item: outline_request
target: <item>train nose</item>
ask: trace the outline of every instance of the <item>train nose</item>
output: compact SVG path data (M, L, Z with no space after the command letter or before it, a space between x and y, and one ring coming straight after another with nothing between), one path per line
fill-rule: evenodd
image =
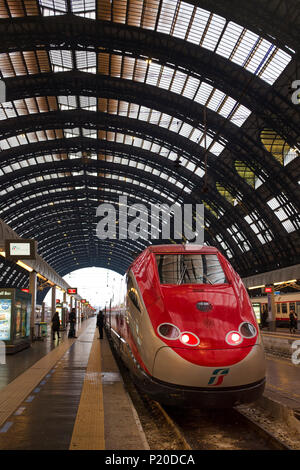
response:
M153 377L160 380L176 385L180 385L194 387L206 387L222 385L224 387L238 386L263 380L265 376L265 363L264 352L262 346L258 344L252 347L249 347L247 356L234 364L230 364L229 358L232 357L232 349L227 349L210 351L193 350L193 363L178 354L177 348L165 347L160 348L155 357L153 369ZM217 371L225 371L222 380L217 384L212 379ZM203 357L209 353L211 357L210 366L203 365ZM237 348L236 353L238 354L238 349L243 349L243 353L246 348Z

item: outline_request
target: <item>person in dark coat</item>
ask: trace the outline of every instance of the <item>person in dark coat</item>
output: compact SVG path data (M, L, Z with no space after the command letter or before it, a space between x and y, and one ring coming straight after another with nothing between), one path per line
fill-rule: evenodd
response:
M73 308L70 313L69 316L70 329L69 332L68 337L71 338L76 338L75 326L76 322L76 312L75 308Z
M59 333L60 325L59 315L58 312L56 312L53 317L52 320L52 337L54 341L55 339L55 331L57 334L58 339L60 339Z
M96 325L97 325L99 332L99 339L103 339L103 335L104 317L103 312L100 310L97 316L97 321Z
M289 319L290 321L290 326L289 324L290 332L292 333L296 333L297 325L297 317L294 310L292 309L290 309Z

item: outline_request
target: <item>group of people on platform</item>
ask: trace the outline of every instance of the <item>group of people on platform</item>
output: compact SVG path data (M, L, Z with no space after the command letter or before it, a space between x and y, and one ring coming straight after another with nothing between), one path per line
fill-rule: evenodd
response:
M76 311L74 307L70 312L69 316L70 330L69 328L68 338L77 338L75 329L76 321ZM59 312L58 314L57 310L52 319L52 339L55 340L55 334L57 334L57 338L60 339L60 325ZM99 332L99 339L103 339L104 313L100 310L97 316L97 322L96 324L98 328Z
M75 329L76 321L76 311L74 307L69 314L69 318L68 320L70 324L70 327L68 335L69 338L76 338L76 333ZM57 334L57 338L60 339L60 333L59 335L60 329L60 324L59 313L56 311L52 319L52 339L55 340L55 333Z

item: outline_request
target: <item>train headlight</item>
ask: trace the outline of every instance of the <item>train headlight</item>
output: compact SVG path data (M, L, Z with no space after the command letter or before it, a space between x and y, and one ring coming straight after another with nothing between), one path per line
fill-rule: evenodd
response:
M243 322L239 327L239 331L244 338L252 338L256 336L257 332L256 328L251 323L247 322Z
M172 324L168 323L163 323L162 325L161 323L157 329L157 330L160 336L169 340L174 340L178 339L180 335L180 331L179 328Z
M188 332L182 332L180 336L180 340L183 344L194 347L199 345L200 344L200 340L194 333Z
M242 335L239 332L235 331L230 331L226 336L225 340L229 345L234 346L238 345L242 343L243 339Z

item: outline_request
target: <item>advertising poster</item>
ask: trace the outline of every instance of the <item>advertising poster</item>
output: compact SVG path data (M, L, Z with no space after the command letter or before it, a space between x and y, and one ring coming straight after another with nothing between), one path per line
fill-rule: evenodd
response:
M10 340L10 335L11 315L12 303L11 299L0 299L0 340L4 341L6 340Z

